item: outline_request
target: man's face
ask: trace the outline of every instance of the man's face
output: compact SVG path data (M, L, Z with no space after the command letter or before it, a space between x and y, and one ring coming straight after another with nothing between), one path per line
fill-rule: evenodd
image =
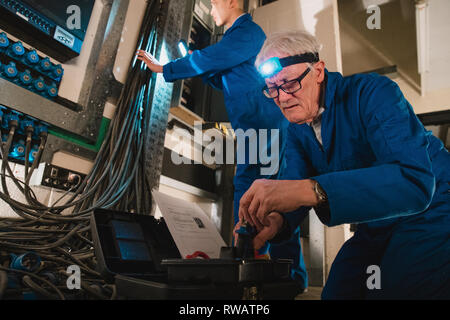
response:
M282 112L289 122L300 124L312 122L318 114L319 107L320 85L323 81L324 73L324 67L323 62L318 62L301 81L301 89L292 94L285 93L280 87L278 97L274 99L275 103L278 105ZM281 72L270 78L265 79L267 87L279 86L288 81L296 79L308 68L308 63L302 63L285 67ZM276 55L277 57L282 58L288 55ZM268 59L275 56L273 55L266 58Z
M211 14L215 22L218 27L222 26L227 23L228 19L229 19L230 11L229 0L211 0L212 9L211 10Z

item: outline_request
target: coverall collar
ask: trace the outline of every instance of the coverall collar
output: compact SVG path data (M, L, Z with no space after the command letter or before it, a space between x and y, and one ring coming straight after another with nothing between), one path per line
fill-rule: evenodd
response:
M339 74L334 72L330 73L326 68L325 70L325 82L326 80L325 87L325 98L324 105L325 109L329 109L333 104L338 82L343 77Z
M332 133L334 129L333 126L334 126L329 120L330 113L334 106L334 99L339 79L337 73L329 73L327 69L325 69L324 87L320 101L320 107L323 107L324 109L320 119L322 145L321 147L323 151L327 153L327 160L329 161L331 156L330 151L332 140L333 140Z
M229 32L234 29L240 25L245 21L249 20L252 21L252 18L250 14L246 13L244 13L244 14L237 18L236 20L231 27L226 30L225 34Z

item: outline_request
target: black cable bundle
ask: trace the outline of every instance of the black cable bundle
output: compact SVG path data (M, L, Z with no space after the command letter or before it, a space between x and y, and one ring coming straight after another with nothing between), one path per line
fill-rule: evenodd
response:
M144 144L150 128L152 86L156 78L146 67L144 63L134 59L128 72L127 79L118 102L116 114L90 173L74 188L68 191L50 207L40 203L29 185L32 174L37 166L46 142L46 135L42 134L40 148L31 168L26 160L25 183L15 177L8 162L8 154L17 124L12 123L8 139L1 148L2 163L0 199L8 203L22 220L0 219L0 298L19 297L26 291L34 292L39 298L58 299L83 299L87 298L104 299L116 297L115 287L106 283L95 270L96 264L90 232L89 217L95 208L107 208L125 211L149 214L151 209L150 196L151 192L144 165ZM161 5L161 0L149 0L147 6L140 32L137 48L155 54L157 46L157 27ZM12 254L18 255L33 251L43 259L39 268L33 272L11 268ZM66 281L69 276L66 272L67 266L78 265L82 272L81 290L74 292L67 289ZM23 193L28 203L22 203L11 198L5 178L11 179L19 190ZM16 288L7 288L12 279L18 282ZM62 215L63 210L74 208L72 214ZM25 159L29 157L30 147L27 143ZM70 198L63 204L57 204L70 194Z

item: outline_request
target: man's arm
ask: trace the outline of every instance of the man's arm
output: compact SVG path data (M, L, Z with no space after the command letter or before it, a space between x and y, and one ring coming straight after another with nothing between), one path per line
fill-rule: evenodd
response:
M367 168L326 174L314 178L327 193L330 209L330 217L326 218L319 216L324 224L331 226L347 223L358 223L409 215L420 213L427 209L433 196L435 187L435 178L432 172L431 161L427 152L428 143L424 129L398 87L395 83L384 77L377 77L361 89L360 106L360 115L363 121L369 143L378 161L377 165Z
M148 52L147 52L143 50L137 50L136 55L137 59L144 62L151 71L155 73L162 73L163 71L163 66L157 61L155 57Z
M431 161L428 152L428 142L425 131L398 87L395 83L385 77L375 78L361 90L359 102L361 107L360 115L363 120L369 143L377 159L377 163L371 167L344 171L334 172L310 178L319 183L328 196L329 214L318 216L325 225L332 226L347 223L360 223L416 214L425 211L431 202L435 189L435 178L432 171ZM283 206L276 202L265 204L264 216L272 212L283 212ZM307 205L311 200L310 193L299 195L297 199L289 199L297 206ZM271 198L263 191L270 188L259 189L259 199L276 199L280 196L272 192ZM250 211L249 214L255 217L260 213ZM247 209L254 204L252 200L246 205ZM248 193L255 193L255 188L251 187Z
M208 77L238 65L248 60L257 55L265 39L254 33L248 28L244 28L238 27L229 34L225 36L221 41L215 44L201 50L195 50L192 54L164 65L163 72L165 80L171 82L176 80L206 75Z
M223 88L222 79L220 74L215 74L211 76L211 75L208 74L203 76L203 80L214 88L219 90L223 90Z

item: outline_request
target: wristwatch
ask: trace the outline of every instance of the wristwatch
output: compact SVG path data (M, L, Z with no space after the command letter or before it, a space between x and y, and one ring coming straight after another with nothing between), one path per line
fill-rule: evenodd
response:
M314 191L319 201L318 206L320 206L328 202L328 198L326 193L325 191L320 185L317 181L313 180L314 182Z

